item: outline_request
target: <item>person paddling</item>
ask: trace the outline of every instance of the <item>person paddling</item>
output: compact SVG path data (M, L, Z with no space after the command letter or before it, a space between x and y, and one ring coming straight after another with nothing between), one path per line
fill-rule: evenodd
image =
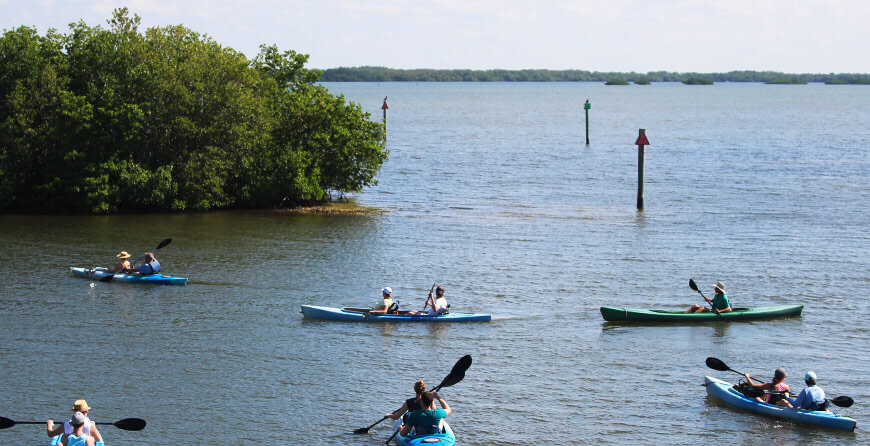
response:
M434 299L431 290L423 307L430 306L427 316L436 316L444 314L448 311L448 304L446 299L444 296L445 290L444 286L439 285L436 289ZM412 309L408 314L416 315L422 313Z
M80 412L74 412L69 422L73 429L72 433L63 433L60 439L59 444L63 446L95 446L96 442L94 437L84 433L84 425L88 423L87 417L86 417Z
M805 375L805 383L807 387L801 391L797 398L791 401L791 404L796 408L808 410L815 410L822 411L827 409L827 402L825 392L816 384L817 378L815 373L809 370Z
M152 253L147 252L143 255L145 263L137 267L132 267L127 268L127 272L134 272L140 275L150 275L160 273L161 267L159 263Z
M426 388L425 383L421 378L414 383L414 388L416 395L415 397L407 399L401 407L395 412L385 414L386 417L391 419L396 420L411 411L422 410L422 401L421 397ZM402 422L407 423L407 416Z
M704 306L695 304L686 311L686 313L713 312L717 314L727 312L733 311L731 307L730 302L725 292L726 287L724 283L719 281L714 285L715 295L712 299L702 296L706 301L711 303L712 310Z
M80 413L84 416L86 421L83 430L84 434L94 437L96 441L102 441L102 437L97 428L95 423L88 418L88 412L92 409L87 403L85 399L80 399L75 401L72 410L75 413ZM62 425L55 426L53 420L49 419L47 422L47 436L52 437L65 433L69 434L73 432L73 427L70 421L65 421Z
M784 392L780 394L768 394L763 397L758 397L757 400L768 403L788 407L793 407L787 397L790 388L784 381L787 375L784 368L777 368L774 373L774 378L772 383L754 383L748 373L743 373L749 385L762 390L776 392Z

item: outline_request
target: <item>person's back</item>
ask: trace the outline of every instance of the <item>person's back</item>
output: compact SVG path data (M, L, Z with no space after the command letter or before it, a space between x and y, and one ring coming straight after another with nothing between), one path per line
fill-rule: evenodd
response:
M93 437L85 433L83 427L88 424L89 420L80 412L75 412L68 423L73 427L73 432L62 434L59 443L63 446L94 446L96 441Z
M793 403L794 407L807 410L827 410L827 402L825 393L816 383L816 376L814 372L810 371L805 374L805 382L807 386L798 396Z
M145 253L145 263L144 263L135 269L141 275L147 275L156 274L160 272L161 268L159 263L154 256L150 253Z
M448 311L447 302L446 298L444 296L445 288L442 286L438 286L435 299L433 300L429 311L427 315L431 316L443 314Z
M421 405L424 409L411 412L408 418L408 424L413 427L415 435L421 435L432 434L441 432L441 421L451 413L451 409L444 399L434 392L424 392L421 396ZM436 409L434 403L436 398L443 407L440 409Z

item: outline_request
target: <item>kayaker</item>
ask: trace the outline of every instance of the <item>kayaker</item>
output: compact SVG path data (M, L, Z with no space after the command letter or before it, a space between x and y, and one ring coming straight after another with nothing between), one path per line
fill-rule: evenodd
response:
M392 293L392 289L389 287L384 287L382 290L382 302L369 311L369 314L386 314L390 309L393 305Z
M141 275L150 275L155 274L160 272L161 268L159 263L151 252L147 252L143 255L145 263L134 268L128 268L127 271L132 272Z
M95 423L88 418L88 413L91 408L87 403L85 399L80 399L75 401L72 410L73 412L82 414L86 420L83 430L84 434L94 437L96 441L102 441L102 438L97 428ZM53 420L49 419L47 422L47 436L52 437L65 433L69 434L73 432L73 427L69 421L65 421L62 425L55 426Z
M119 259L119 263L113 268L107 271L109 273L119 273L123 272L131 267L131 266L128 260L131 256L127 251L121 251L115 256Z
M787 398L790 388L784 381L787 375L785 369L780 367L775 370L772 383L754 383L748 373L743 374L750 386L766 391L773 392L784 392L782 393L769 393L762 397L755 398L759 401L781 406L792 407L792 405Z
M421 397L426 388L425 383L421 378L414 383L414 388L416 395L415 397L407 399L401 407L401 408L394 412L385 414L386 417L396 420L411 411L422 410L422 402ZM404 422L408 422L405 418Z
M413 429L415 435L423 435L439 433L443 430L443 419L449 415L452 411L446 401L436 392L427 392L421 394L421 402L424 409L411 412L408 418L408 422L401 427L400 434L404 436L408 434ZM435 400L441 405L441 409L436 409Z
M718 314L720 313L733 311L730 305L730 301L725 293L726 286L723 282L719 281L713 286L715 294L713 299L703 296L704 299L712 304L712 310L704 306L695 304L686 311L686 313L711 312L711 311Z
M801 391L797 398L791 401L792 405L796 408L808 410L817 410L822 411L827 409L827 402L825 393L816 383L817 378L815 373L812 371L808 371L805 375L805 383L807 387Z
M428 316L434 316L443 314L448 311L448 304L446 299L444 296L445 290L444 286L439 285L436 289L434 299L431 290L423 307L430 306L429 310L427 313ZM415 310L412 310L408 313L414 315L421 313Z
M80 412L74 412L69 422L73 429L72 433L62 433L59 444L63 446L95 446L96 441L94 437L85 433L84 432L84 426L90 421Z

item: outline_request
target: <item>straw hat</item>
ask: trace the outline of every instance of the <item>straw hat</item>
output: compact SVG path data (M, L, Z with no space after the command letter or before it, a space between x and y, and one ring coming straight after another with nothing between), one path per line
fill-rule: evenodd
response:
M130 254L125 251L122 251L116 255L117 258L122 259L130 258L131 256Z
M90 410L91 408L84 399L79 399L74 402L74 405L72 410L75 412L86 412Z

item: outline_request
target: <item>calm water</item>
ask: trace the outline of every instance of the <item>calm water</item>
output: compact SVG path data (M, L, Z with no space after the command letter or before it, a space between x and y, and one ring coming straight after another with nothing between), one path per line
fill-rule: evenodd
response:
M381 99L389 95L388 144L391 154L375 186L352 199L388 212L372 216L296 216L267 212L92 217L0 216L0 300L0 384L6 401L0 415L22 422L64 418L74 399L86 397L98 422L139 416L149 422L141 433L101 427L109 444L382 444L391 432L385 421L363 436L345 435L398 407L420 377L435 386L463 354L475 358L463 382L442 391L456 413L448 417L462 445L697 443L866 443L870 411L870 326L870 179L870 89L861 86L671 85L608 87L598 84L326 84L381 118ZM739 376L705 368L707 356L717 356L733 368L767 378L778 365L788 368L791 387L801 389L803 372L812 368L829 395L851 395L857 404L837 411L859 420L856 434L809 428L728 409L707 397L702 384L705 374L733 380ZM602 305L683 308L702 301L686 284L692 276L709 296L716 279L725 281L735 306L804 303L804 317L753 323L651 326L604 324L597 309ZM436 281L445 285L454 311L494 313L493 322L461 325L348 324L302 320L300 304L371 305L388 284L405 308L421 308L427 289ZM108 265L118 249L141 254L169 236L175 241L157 253L167 272L191 278L187 287L149 287L90 282L70 276L67 266ZM638 128L647 128L645 211L635 210ZM18 425L0 432L5 444L45 444L44 426ZM591 99L591 145L586 146L582 102Z

